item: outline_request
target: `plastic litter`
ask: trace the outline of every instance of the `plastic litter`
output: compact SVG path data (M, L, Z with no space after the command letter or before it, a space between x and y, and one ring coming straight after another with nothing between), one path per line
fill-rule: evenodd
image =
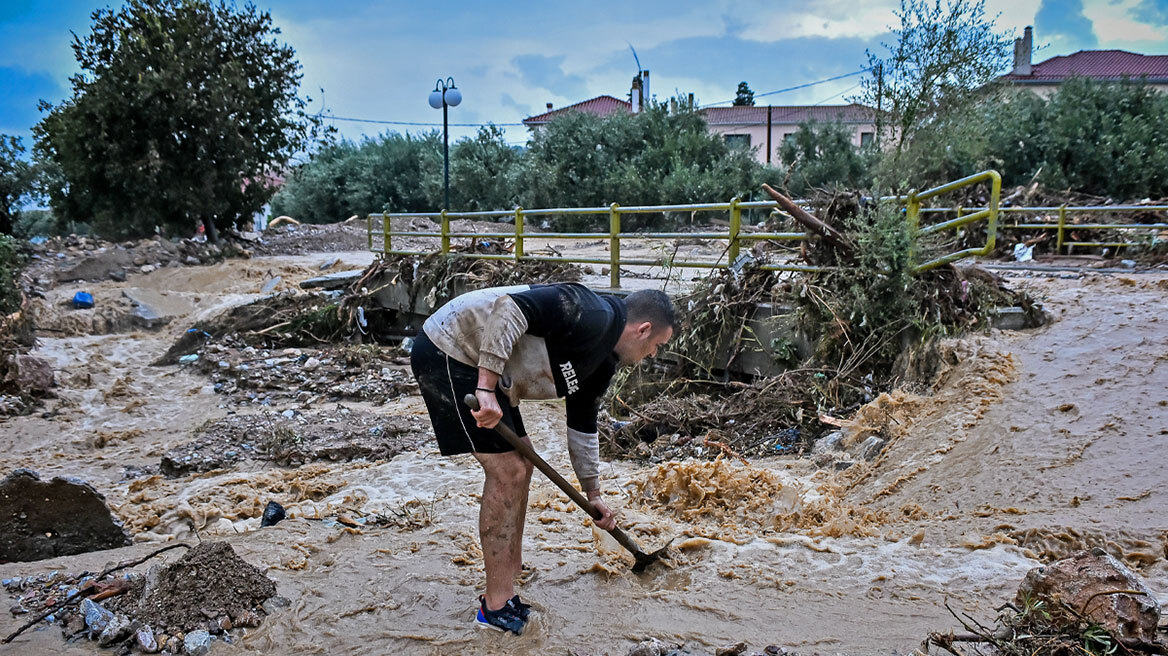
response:
M197 362L199 358L199 354L190 354L179 357L179 362L184 364L188 364L192 363Z
M282 505L274 501L269 501L266 506L262 515L261 523L261 527L267 527L275 525L286 518L286 512Z
M93 308L95 303L92 295L87 292L77 292L74 296L72 300L73 307L77 309L86 309Z
M1013 252L1014 259L1019 262L1031 261L1033 258L1033 252L1034 246L1032 245L1028 246L1024 244L1020 243L1015 245Z

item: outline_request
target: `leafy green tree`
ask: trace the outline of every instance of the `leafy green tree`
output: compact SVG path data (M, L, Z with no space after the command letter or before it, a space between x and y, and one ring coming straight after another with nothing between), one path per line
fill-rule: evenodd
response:
M948 117L956 115L989 92L988 86L1008 64L1012 44L1008 35L996 30L995 21L985 15L984 0L901 0L898 16L899 26L890 28L895 41L883 46L889 51L885 58L868 51L868 58L872 76L863 80L859 101L877 108L877 128L882 140L892 145L883 173L887 184L899 185L909 181L918 184L911 169L912 158L902 157L921 131Z
M441 189L442 141L437 130L415 136L389 133L357 142L343 140L330 142L313 154L309 161L296 168L272 201L273 214L286 214L304 222L327 223L382 210L393 212L434 211L440 207Z
M736 96L733 102L733 106L755 106L754 93L750 88L746 81L743 81L738 84Z
M509 209L516 205L519 194L519 182L521 158L520 152L506 144L503 131L493 125L480 128L475 137L459 140L451 150L451 179L452 209L473 211Z
M1028 147L1040 153L1041 161L1036 165L1023 159L1024 154L1003 144L999 155L1023 177L1034 176L1048 186L1122 198L1157 197L1168 195L1168 137L1163 129L1168 123L1168 98L1139 82L1103 83L1082 79L1065 82L1045 104L1039 121L1032 123L1033 131L1026 139Z
M34 192L35 167L23 158L25 151L21 139L0 133L0 234L12 235L23 204Z
M201 221L215 240L218 230L246 224L272 195L271 177L280 172L291 156L309 145L320 122L305 114L306 100L299 97L300 67L292 48L279 42L270 15L249 4L239 8L222 0L128 0L119 10L99 9L92 14L92 32L83 38L75 36L72 47L82 73L71 77L72 97L55 107L43 105L48 114L35 128L38 154L59 168L59 181L49 190L51 204L60 219L92 220L95 231L112 237L143 236L158 227L179 234L190 234Z
M689 110L671 114L662 103L635 114L620 114L602 118L582 113L573 113L557 118L531 137L524 164L519 202L525 207L601 206L616 202L623 204L670 204L726 199L754 191L760 168L747 150L729 147L721 137L709 132L701 115ZM554 221L558 227L596 229L596 217L561 217ZM664 223L663 215L629 215L623 225L629 228Z
M852 129L838 122L818 123L812 120L800 125L791 139L784 141L780 148L780 157L790 173L788 187L793 194L802 196L812 188L834 185L846 185L853 188L866 187L870 182L870 168L873 151L860 149L852 143Z

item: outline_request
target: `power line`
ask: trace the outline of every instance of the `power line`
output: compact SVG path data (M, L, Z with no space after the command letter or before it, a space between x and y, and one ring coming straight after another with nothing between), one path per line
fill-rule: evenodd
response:
M824 83L838 80L857 75L870 71L872 67L866 67L853 72L811 82L803 84L768 92L754 94L754 98L758 98L815 86ZM735 99L727 100L703 105L699 108L704 108L729 103L733 103Z
M443 123L413 122L382 120L358 118L334 116L330 115L323 118L332 120L377 124L408 126L435 127L442 127ZM523 123L449 123L448 125L454 127L485 127L489 125L493 125L499 127L520 127L524 125Z

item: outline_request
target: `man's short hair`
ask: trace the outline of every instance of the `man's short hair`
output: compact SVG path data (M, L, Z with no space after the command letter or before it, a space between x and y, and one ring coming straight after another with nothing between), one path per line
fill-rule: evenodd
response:
M669 327L676 331L678 327L675 309L671 300L667 294L658 290L641 290L632 293L626 297L625 302L627 310L627 323L648 321L653 325L654 331Z

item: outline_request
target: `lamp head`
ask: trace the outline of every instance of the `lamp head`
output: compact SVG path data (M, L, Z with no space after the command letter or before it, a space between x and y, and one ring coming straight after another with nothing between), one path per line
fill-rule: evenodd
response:
M428 101L431 107L437 109L441 109L443 105L443 92L439 90L434 90L429 95Z
M461 103L462 97L461 91L454 87L450 87L445 92L445 100L446 104L452 107L457 106Z

